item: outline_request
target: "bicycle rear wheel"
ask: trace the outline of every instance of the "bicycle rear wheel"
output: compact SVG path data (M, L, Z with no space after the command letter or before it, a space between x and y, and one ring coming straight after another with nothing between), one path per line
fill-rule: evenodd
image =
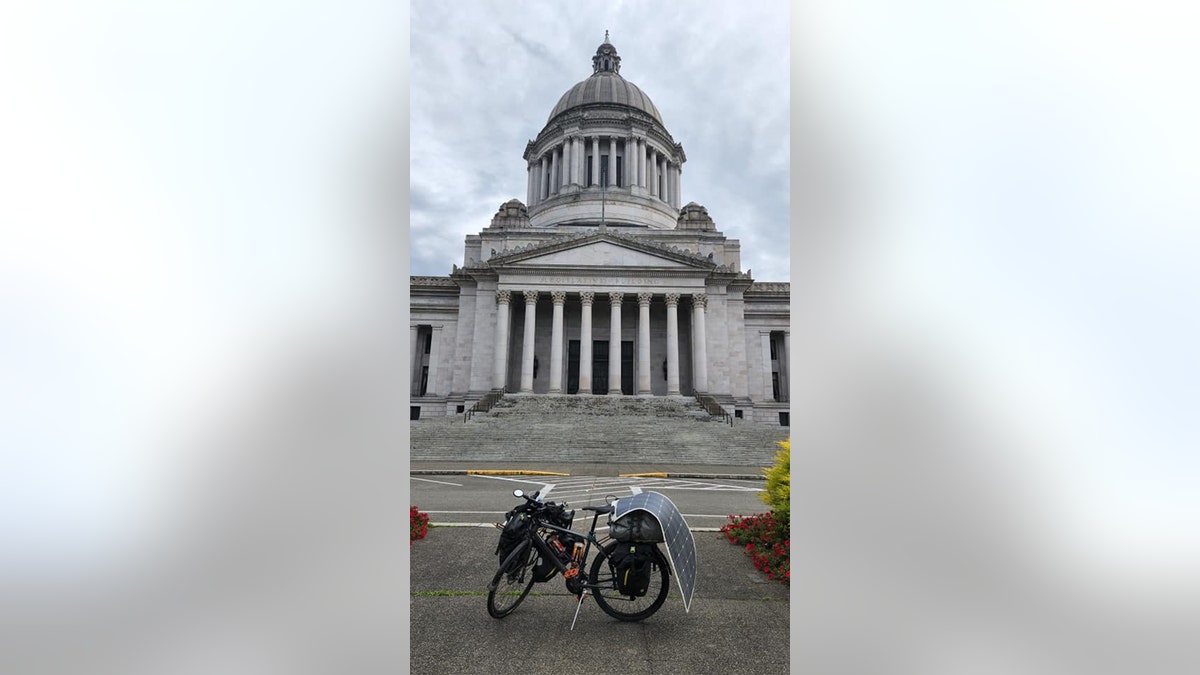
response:
M526 540L503 561L488 587L487 607L489 615L495 618L501 618L512 612L526 597L534 582L533 567L536 561L536 556L530 541Z
M589 578L592 593L602 610L614 618L624 621L640 621L654 614L663 604L668 594L670 578L667 564L656 547L651 570L651 578L647 593L640 597L622 595L617 589L616 574L610 562L611 554L619 542L611 541L600 549L592 565Z

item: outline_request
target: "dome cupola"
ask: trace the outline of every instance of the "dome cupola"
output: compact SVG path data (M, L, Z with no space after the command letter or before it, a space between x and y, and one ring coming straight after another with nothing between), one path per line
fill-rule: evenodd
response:
M526 147L525 158L528 163L528 210L532 227L591 226L604 222L610 226L661 229L675 228L679 213L680 168L686 160L682 147L672 139L656 106L643 91L620 74L621 58L607 33L592 57L593 74L566 90L552 110L542 131Z

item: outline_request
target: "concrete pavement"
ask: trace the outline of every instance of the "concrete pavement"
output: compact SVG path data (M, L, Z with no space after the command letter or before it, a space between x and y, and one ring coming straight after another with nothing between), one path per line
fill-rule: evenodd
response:
M487 586L498 564L494 551L499 531L492 527L437 527L411 546L411 672L415 674L466 673L556 673L580 671L598 673L708 673L721 664L720 670L768 674L789 672L789 588L758 573L742 549L727 542L720 533L694 532L697 554L697 581L690 612L685 611L674 580L665 606L647 620L628 624L609 617L590 599L582 606L574 632L569 629L577 605L559 577L534 587L530 595L508 618L492 619L486 612Z

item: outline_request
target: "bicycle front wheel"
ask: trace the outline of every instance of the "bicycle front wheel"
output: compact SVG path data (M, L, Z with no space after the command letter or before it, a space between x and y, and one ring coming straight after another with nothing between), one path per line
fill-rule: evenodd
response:
M533 567L536 561L536 556L529 540L526 540L503 561L489 585L487 604L488 613L494 618L501 618L512 612L526 597L534 582Z
M640 621L652 615L663 605L668 593L670 580L667 563L656 548L651 568L651 578L646 594L640 597L623 595L618 591L615 571L610 563L612 553L619 542L612 541L602 547L593 562L589 579L591 591L602 610L614 618L624 621Z

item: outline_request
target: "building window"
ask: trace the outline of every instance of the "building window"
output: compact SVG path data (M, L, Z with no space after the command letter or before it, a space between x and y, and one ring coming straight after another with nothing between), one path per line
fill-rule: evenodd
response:
M456 405L456 413L464 413L465 407L465 405Z
M432 331L431 331L424 343L424 353L428 355L431 353L432 335Z
M623 177L623 160L622 156L618 155L616 159L616 179L615 184L618 188L624 184Z
M790 412L778 412L780 426L784 426L786 427L790 426Z
M609 186L609 180L607 168L609 155L603 154L600 157L601 166L600 171L601 184L604 186Z
M587 155L586 172L586 184L590 186L593 184L593 172L592 163L593 155Z
M734 414L735 418L738 419L743 419L743 410L737 409L735 409Z
M769 340L770 350L770 360L777 360L777 351L775 338L773 332Z
M418 420L420 416L420 406L410 406L410 420Z

